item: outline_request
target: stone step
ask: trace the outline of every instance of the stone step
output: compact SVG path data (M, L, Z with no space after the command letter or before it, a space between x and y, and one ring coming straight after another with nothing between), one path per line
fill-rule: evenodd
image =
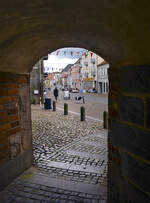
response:
M104 173L105 165L103 165L99 168L100 167L96 167L81 165L76 165L72 163L71 164L67 163L55 162L56 161L51 161L46 165L49 167L53 167L57 168L66 169L78 171L93 173L102 174Z
M98 161L99 160L107 160L107 152L106 154L106 155L101 154L103 155L99 154L93 154L86 152L81 152L73 150L66 150L66 153L69 155L73 155L83 157L91 157L89 158L94 159Z
M88 193L88 194L105 196L107 188L101 185L94 185L86 183L80 183L72 181L66 181L61 179L55 178L53 178L45 174L41 173L36 173L34 172L33 174L29 176L28 181L28 182L36 184L38 184L51 187L58 188L62 189L69 190L77 192ZM27 174L26 175L27 177Z

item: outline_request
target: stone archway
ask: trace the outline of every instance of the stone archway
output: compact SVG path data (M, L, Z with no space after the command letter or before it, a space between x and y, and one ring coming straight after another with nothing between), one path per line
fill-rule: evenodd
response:
M110 2L109 0L97 0L93 3L89 0L77 2L67 0L63 2L51 0L41 1L18 0L12 1L7 0L0 3L0 28L0 44L1 50L0 59L1 63L0 70L0 87L1 143L1 156L0 167L2 188L27 167L31 165L32 161L31 152L31 143L30 112L22 109L29 109L29 93L28 72L36 61L44 55L51 51L55 50L59 47L73 46L84 47L97 53L110 62L112 67L110 71L110 83L109 108L110 121L109 144L109 159L110 163L109 172L109 188L108 192L109 202L119 202L123 201L128 202L148 202L149 196L149 181L148 177L149 167L149 97L149 74L150 52L149 39L150 33L149 26L150 18L149 13L150 3L147 1L137 1L136 3L131 0ZM24 147L18 147L18 143L23 143ZM9 153L12 150L13 155ZM18 168L14 168L17 164Z

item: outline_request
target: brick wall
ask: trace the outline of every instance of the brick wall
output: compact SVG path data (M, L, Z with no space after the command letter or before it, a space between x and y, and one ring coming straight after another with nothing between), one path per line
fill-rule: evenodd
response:
M5 166L12 167L13 169L15 163L15 159L16 159L32 148L31 125L30 113L29 90L29 75L21 75L9 73L0 73L0 165L1 179L0 177L1 187L7 185L7 180L2 179L2 173L4 177L7 172L7 167L3 167ZM18 170L18 173L22 172L22 166L20 167L21 171ZM27 168L25 161L24 167ZM12 164L11 166L9 165L10 161ZM18 174L16 174L12 176L17 176Z
M150 202L150 132L150 67L144 66L142 67L135 67L111 68L109 71L110 86L109 101L109 136L108 140L109 154L109 159L108 198L108 202L113 203L117 203L121 202L125 203Z

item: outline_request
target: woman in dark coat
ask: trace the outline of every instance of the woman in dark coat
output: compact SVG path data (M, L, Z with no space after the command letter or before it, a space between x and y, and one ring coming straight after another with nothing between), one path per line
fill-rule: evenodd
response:
M54 96L56 101L57 101L58 93L59 92L57 88L58 87L55 87L54 92Z

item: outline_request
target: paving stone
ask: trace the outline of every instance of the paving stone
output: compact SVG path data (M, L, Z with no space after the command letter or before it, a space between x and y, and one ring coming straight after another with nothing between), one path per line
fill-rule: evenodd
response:
M10 199L6 199L8 200L0 200L0 203L5 203L3 202L7 203L10 203L14 200Z
M79 195L79 192L73 192L75 191L71 192L71 196L72 195L76 196Z
M24 192L28 192L28 193L32 192L33 188L31 187L24 187L23 190ZM18 189L18 188L17 187L17 189Z
M59 199L59 203L66 203L66 200L61 199L60 201Z
M34 203L41 203L41 200L34 200Z
M91 203L99 203L99 200L93 199Z
M33 199L40 200L44 199L42 198L44 197L36 194L32 194L31 197Z
M76 200L76 196L74 196L70 195L68 199L70 200L74 200L75 201Z
M61 199L68 199L68 195L64 194L61 194ZM70 195L69 194L69 196L70 196Z
M83 203L91 203L91 200L89 199L85 199L84 198Z
M86 197L92 199L94 198L94 196L90 194L87 194Z
M61 196L61 195L57 193L53 193L52 196L52 198L57 199Z
M86 194L85 193L81 193L80 192L79 197L86 197Z
M47 201L41 201L41 203L50 203Z
M42 200L42 203L44 201L49 202L50 201L50 197L46 197L44 196Z
M55 199L54 201L55 203L59 203L60 201L60 199ZM49 203L49 202L48 201L48 203Z
M27 199L26 198L25 203L34 203L34 200L32 199ZM19 203L21 203L20 201Z

